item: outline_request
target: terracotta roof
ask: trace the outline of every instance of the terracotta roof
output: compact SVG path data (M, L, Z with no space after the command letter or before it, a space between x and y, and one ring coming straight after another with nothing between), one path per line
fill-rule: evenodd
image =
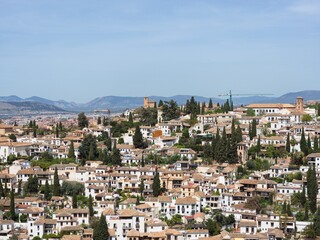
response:
M145 216L144 214L136 210L132 209L125 209L119 212L119 214L120 217L126 217L141 216Z
M131 229L129 232L128 230L127 237L139 237L140 236L140 232L134 229Z
M240 220L239 225L239 227L256 227L257 225L257 224L255 220L242 220L244 219Z
M196 199L192 197L187 197L183 198L177 198L176 200L176 204L183 205L196 204Z

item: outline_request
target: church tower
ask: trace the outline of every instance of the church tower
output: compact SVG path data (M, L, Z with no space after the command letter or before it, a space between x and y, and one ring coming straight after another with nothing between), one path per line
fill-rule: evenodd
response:
M296 110L301 111L305 110L304 109L303 104L304 106L303 98L301 97L297 97L296 102Z

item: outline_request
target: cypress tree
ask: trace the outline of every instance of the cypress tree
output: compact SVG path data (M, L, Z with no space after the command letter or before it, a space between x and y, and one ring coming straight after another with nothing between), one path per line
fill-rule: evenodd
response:
M258 138L257 145L256 149L257 147L257 153L260 153L261 149L260 136L259 134Z
M141 179L139 188L140 190L140 195L143 196L143 192L145 187L144 186L144 182L142 178Z
M236 131L236 138L238 143L242 141L242 129L241 131L240 125L238 125Z
M77 158L75 157L74 148L74 143L75 142L71 141L68 153L68 158L73 159Z
M305 154L306 157L308 154L308 148L305 136L304 128L302 128L302 130L300 142L300 147L301 151Z
M53 190L53 196L60 196L61 192L60 184L59 182L59 178L58 174L57 167L55 167L54 175Z
M96 227L94 228L93 233L93 240L108 240L109 236L108 230L108 226L106 221L106 217L101 214L99 221Z
M308 221L309 219L309 204L310 203L306 202L305 206L304 210L305 208L304 217L304 221Z
M130 111L128 119L129 123L133 123L133 117L131 112Z
M201 106L201 114L204 114L205 112L205 108L206 106L204 101Z
M214 159L218 161L218 150L219 152L221 138L219 133L219 129L217 127L217 130L215 140L215 144L214 155Z
M92 217L94 216L93 201L91 194L89 196L88 206L89 210L89 216Z
M97 124L100 125L101 125L102 121L101 122L101 117L99 116L97 120Z
M56 133L55 134L57 139L59 136L59 131L58 124L56 124L55 131Z
M45 185L44 196L45 200L50 200L51 198L50 187L48 181L49 180L46 180Z
M213 108L213 105L211 97L209 100L208 108L211 109Z
M286 142L286 150L289 154L290 152L291 147L290 142L290 135L288 132Z
M163 101L161 100L159 100L158 107L162 107L163 105Z
M226 150L227 150L226 148L227 144L226 131L224 126L222 136L220 141L219 142L217 152L217 159L219 162L220 163L226 162L227 158Z
M314 140L314 152L318 152L319 150L319 144L317 135L315 135Z
M74 192L72 196L72 208L74 208L74 209L78 207L77 196L75 192Z
M249 132L248 135L251 141L253 139L252 132L252 125L253 124L249 123L249 130L248 128Z
M211 152L210 150L211 154L211 158L214 159L215 158L215 154L216 140L215 136L213 134L211 142Z
M141 166L142 167L146 166L145 165L144 155L142 153Z
M252 138L255 137L256 137L257 133L257 123L255 119L253 119L252 124L252 129L251 134L252 132Z
M200 102L198 102L197 105L196 115L200 114L201 113L201 109Z
M7 177L5 177L5 180L4 193L6 197L8 194L7 180Z
M316 236L320 236L320 211L318 208L315 214L313 219L313 223L315 234Z
M236 163L238 161L237 148L237 138L235 126L235 121L233 118L232 122L231 131L230 145L228 151L228 159L229 163Z
M292 216L292 213L290 204L287 205L287 211L286 209L287 213L288 216Z
M5 197L4 191L2 183L0 183L0 196L1 198Z
M10 195L10 214L11 220L17 221L16 220L17 216L15 212L15 207L14 198L14 194L13 190L11 190Z
M307 194L308 198L309 206L311 213L315 214L317 207L317 202L318 186L315 169L311 167L310 166L307 172Z
M311 153L312 151L311 142L310 135L308 135L307 141L308 153Z
M157 168L156 170L155 177L154 177L152 186L153 194L154 197L158 197L161 193L161 186L159 174Z
M135 131L133 138L133 143L135 147L135 148L139 148L143 147L143 137L139 126L136 126Z
M121 156L120 151L120 150L115 147L114 149L113 147L112 154L112 161L113 165L116 165L121 166L122 164Z
M286 214L287 212L287 205L286 200L282 206L281 210L281 214Z
M303 207L306 207L307 199L306 201L306 196L305 185L303 185L303 189L301 195L301 203Z
M94 152L94 148L93 144L90 144L88 158L88 160L94 160L95 159Z
M18 195L21 195L22 189L22 180L19 180L18 183ZM0 185L2 185L1 183ZM1 197L1 193L0 194ZM1 189L0 191L1 192Z

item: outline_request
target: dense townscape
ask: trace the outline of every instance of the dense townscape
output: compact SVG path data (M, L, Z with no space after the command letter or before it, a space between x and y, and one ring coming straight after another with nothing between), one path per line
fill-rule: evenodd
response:
M320 216L318 183L320 170L320 103L316 101L304 102L303 97L297 97L296 103L258 103L241 106L234 106L231 98L223 104L197 101L192 97L181 106L172 100L155 102L145 96L142 107L127 110L121 114L112 114L108 111L51 116L13 117L0 120L0 157L1 161L0 186L0 239L36 240L41 239L100 240L104 239L155 240L251 240L314 239L320 235Z

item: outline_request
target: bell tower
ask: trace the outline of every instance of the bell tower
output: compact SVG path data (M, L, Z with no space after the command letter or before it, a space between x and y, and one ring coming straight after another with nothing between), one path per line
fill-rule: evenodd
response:
M301 97L297 97L296 102L296 110L301 111L305 110L304 109L303 104L304 106L303 98Z

